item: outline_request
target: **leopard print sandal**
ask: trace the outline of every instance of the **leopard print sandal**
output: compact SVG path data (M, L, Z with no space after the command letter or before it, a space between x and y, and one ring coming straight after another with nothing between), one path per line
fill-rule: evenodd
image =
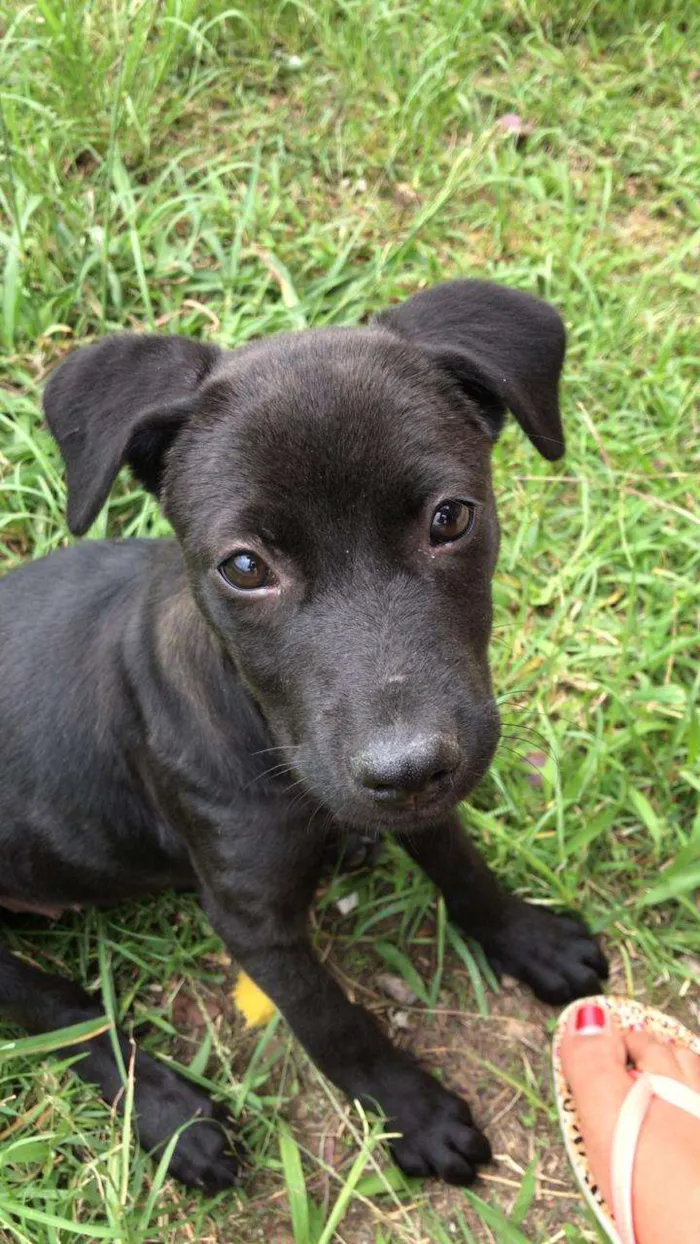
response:
M669 1077L645 1073L635 1081L624 1102L618 1118L613 1145L612 1168L613 1206L608 1205L602 1196L591 1173L573 1099L562 1070L561 1059L561 1042L571 1013L582 1004L579 1000L565 1010L558 1020L553 1039L552 1056L555 1094L560 1123L568 1156L584 1197L612 1244L635 1244L632 1202L632 1180L636 1147L646 1111L655 1095L700 1119L700 1094ZM653 1008L633 999L607 996L585 999L587 1003L607 1008L620 1029L641 1028L665 1042L673 1041L700 1055L700 1036L695 1036L678 1021Z

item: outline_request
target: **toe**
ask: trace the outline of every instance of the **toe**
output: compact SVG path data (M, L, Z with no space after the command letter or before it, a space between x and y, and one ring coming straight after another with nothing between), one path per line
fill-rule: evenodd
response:
M492 1158L492 1152L490 1143L486 1135L477 1128L457 1125L452 1130L449 1140L450 1147L462 1155L474 1165L484 1164L490 1162Z
M399 1141L391 1143L391 1151L394 1160L407 1177L420 1178L426 1178L434 1174L423 1155L412 1147Z
M539 999L553 1005L564 1005L578 998L583 998L598 992L600 985L599 975L592 969L582 964L577 960L563 964L559 962L545 966L539 964L529 969L524 978Z
M657 1036L645 1031L627 1030L624 1035L627 1052L637 1071L669 1076L673 1078L680 1078L680 1066L674 1046L663 1041Z
M626 1068L627 1052L623 1037L612 1024L607 1008L601 1007L597 1001L592 1011L605 1012L605 1028L596 1028L588 1021L591 1004L579 1006L572 1014L561 1042L561 1057L563 1070L571 1090L592 1174L606 1200L611 1200L610 1171L614 1130L621 1107L633 1082Z
M691 1050L682 1046L676 1048L676 1054L684 1081L689 1087L696 1091L700 1092L700 1057Z
M435 1154L435 1169L437 1174L448 1183L457 1186L467 1186L475 1181L477 1173L476 1167L463 1155L446 1146L441 1146Z
M592 936L581 940L581 944L579 950L579 954L581 961L591 968L600 979L606 980L609 975L609 968L607 960L598 943Z

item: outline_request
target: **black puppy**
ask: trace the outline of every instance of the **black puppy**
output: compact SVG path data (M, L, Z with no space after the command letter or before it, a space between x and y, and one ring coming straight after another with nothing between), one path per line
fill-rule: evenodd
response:
M556 460L564 449L557 394L566 338L557 312L528 295L485 283L459 280L420 294L361 328L286 334L230 352L178 337L122 336L76 351L48 380L44 410L67 465L69 526L77 536L89 529L123 463L159 498L177 539L89 542L60 552L7 576L0 588L0 893L8 905L34 907L115 902L168 887L194 887L228 950L275 1002L318 1067L352 1098L379 1105L399 1135L392 1152L403 1170L466 1185L491 1154L466 1105L388 1040L368 1013L349 1001L315 956L307 932L307 914L330 837L389 829L444 894L450 917L464 933L478 938L494 966L529 983L539 997L555 1004L598 991L606 962L584 925L506 895L463 833L454 809L486 772L500 734L487 658L491 619L490 583L500 542L488 460L508 407L544 457ZM238 1167L216 1108L203 1093L142 1052L136 1058L135 1105L141 1142L155 1150L187 1119L200 1116L178 1141L171 1169L184 1182L216 1189L233 1182ZM70 982L42 973L0 948L0 1010L34 1033L99 1016L99 1003ZM108 1035L81 1045L76 1071L113 1101L122 1088Z

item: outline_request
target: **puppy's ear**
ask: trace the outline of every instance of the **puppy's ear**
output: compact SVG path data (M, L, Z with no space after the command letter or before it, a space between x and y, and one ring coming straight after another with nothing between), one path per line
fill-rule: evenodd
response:
M546 459L557 460L564 453L564 436L559 412L558 385L565 352L565 330L559 314L550 305L530 295L488 282L461 280L440 284L379 315L376 322L423 348L478 403L495 440L503 424L506 409L510 409L530 440Z
M52 373L44 392L44 409L49 427L59 445L67 468L69 529L76 535L85 534L104 504L119 468L128 463L142 486L159 496L168 448L190 415L198 391L222 355L218 348L175 336L161 337L124 334L75 351Z

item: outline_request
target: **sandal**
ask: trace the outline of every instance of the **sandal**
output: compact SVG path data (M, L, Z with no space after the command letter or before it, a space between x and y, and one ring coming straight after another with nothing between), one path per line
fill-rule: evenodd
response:
M647 1110L653 1098L657 1097L700 1119L700 1094L670 1077L648 1073L641 1074L631 1087L619 1113L613 1141L612 1172L613 1203L610 1207L601 1195L591 1173L573 1099L562 1070L560 1050L569 1015L582 1004L580 1000L566 1009L558 1020L554 1034L552 1056L556 1103L568 1157L584 1197L612 1244L635 1244L632 1192L633 1173L637 1144ZM653 1008L633 999L607 996L585 1000L592 1004L605 1006L622 1030L634 1027L641 1028L665 1042L672 1041L700 1055L700 1037L694 1035L678 1021Z

